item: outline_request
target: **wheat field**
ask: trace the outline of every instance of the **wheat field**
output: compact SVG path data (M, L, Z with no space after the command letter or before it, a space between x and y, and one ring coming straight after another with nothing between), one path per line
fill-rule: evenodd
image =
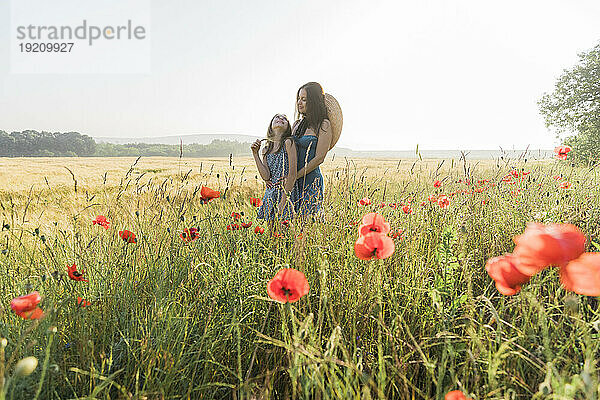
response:
M215 159L159 158L0 158L1 251L0 336L8 340L0 349L0 399L371 399L442 399L449 391L459 390L472 399L599 399L598 361L600 346L600 309L596 297L578 295L562 288L555 267L538 273L513 297L500 294L484 267L488 259L513 251L513 237L522 233L529 222L574 224L586 234L586 251L596 251L600 233L599 180L597 168L575 167L568 162L529 159L526 155L517 159L481 160L417 160L329 159L322 165L326 197L318 219L294 220L275 235L257 217L249 198L262 196L265 189L251 158ZM396 233L393 256L364 262L355 255L358 222L368 211L382 215ZM296 303L279 304L267 296L266 283L284 266L304 272L311 290ZM25 320L11 311L11 299L38 290L44 317L38 320ZM26 377L15 364L29 355L39 360L36 368ZM207 203L199 197L203 185L221 192L221 197ZM231 231L232 213L239 213L250 228ZM89 282L70 279L66 268L74 263ZM136 234L136 243L125 243L118 234L125 229ZM181 240L183 230L197 227L197 240ZM99 214L111 221L108 229L91 223ZM450 204L443 208L428 197L446 195ZM254 232L257 225L267 229L262 235Z

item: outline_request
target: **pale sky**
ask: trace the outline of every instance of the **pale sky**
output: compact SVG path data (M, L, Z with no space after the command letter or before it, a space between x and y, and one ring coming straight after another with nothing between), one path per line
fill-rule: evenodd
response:
M308 81L317 81L338 99L344 113L344 126L339 145L357 150L411 150L418 144L421 149L471 149L552 148L558 143L545 127L536 104L544 92L551 91L560 72L578 62L577 54L600 42L600 3L596 0L491 1L477 0L368 0L252 0L189 0L167 1L151 0L151 70L149 74L11 74L9 64L10 13L8 1L0 1L0 130L77 131L91 136L118 137L143 137L207 133L234 133L264 136L272 115L283 112L292 119L297 88Z

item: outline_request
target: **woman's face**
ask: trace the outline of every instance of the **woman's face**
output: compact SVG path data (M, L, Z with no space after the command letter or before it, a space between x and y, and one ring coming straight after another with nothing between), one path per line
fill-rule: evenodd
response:
M288 127L289 121L288 123L287 117L283 114L277 114L273 119L271 125L272 130L278 130L285 131Z
M307 93L305 89L301 89L298 96L297 103L298 112L302 114L306 114L307 102Z

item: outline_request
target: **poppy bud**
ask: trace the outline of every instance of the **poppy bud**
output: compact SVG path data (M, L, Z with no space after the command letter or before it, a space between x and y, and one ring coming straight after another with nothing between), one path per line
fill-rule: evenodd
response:
M139 211L136 211L135 213L136 217L139 217Z
M38 362L36 358L32 356L21 359L16 365L14 372L14 376L18 378L25 377L29 375L37 368Z
M46 239L45 235L41 235L40 238L43 243L47 242L46 241Z
M8 253L8 249L4 249L1 251L3 255L9 254Z
M180 216L180 221L182 221L182 223L185 219L183 215Z
M217 179L221 178L220 177L220 175L218 172L216 175Z
M0 338L0 348L4 349L5 347L6 349L7 344L7 340L6 338L2 338L1 340Z
M34 236L37 236L39 233L39 228L35 228L34 231Z
M10 229L10 225L8 224L4 224L3 227L3 231L4 229L8 230Z

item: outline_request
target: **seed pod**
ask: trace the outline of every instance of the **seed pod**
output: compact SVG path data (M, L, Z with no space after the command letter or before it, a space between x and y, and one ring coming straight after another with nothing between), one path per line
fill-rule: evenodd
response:
M31 374L36 369L38 364L38 360L33 356L29 356L20 360L16 365L14 372L14 376L18 378L27 376Z

